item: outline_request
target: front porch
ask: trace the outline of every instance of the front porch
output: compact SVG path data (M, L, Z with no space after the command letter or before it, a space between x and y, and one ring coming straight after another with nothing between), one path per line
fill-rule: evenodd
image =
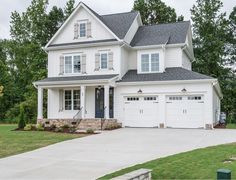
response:
M102 82L97 81L92 83L88 81L76 82L70 83L66 82L57 82L55 85L55 82L44 83L36 82L35 84L38 90L38 111L37 122L45 125L46 126L50 126L54 125L60 127L65 125L77 127L79 129L86 129L103 130L111 127L121 125L114 118L114 79L108 79ZM47 117L43 117L43 96L45 89L48 93L47 100Z

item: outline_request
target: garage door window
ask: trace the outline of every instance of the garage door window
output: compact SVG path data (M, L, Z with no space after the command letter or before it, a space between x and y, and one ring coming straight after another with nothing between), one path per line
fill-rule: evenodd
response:
M127 97L127 101L139 101L139 97Z
M174 101L178 101L182 100L182 97L180 96L173 96L168 98L170 99L168 100Z
M188 96L188 100L202 100L202 97L200 96Z
M155 97L144 97L144 101L154 101L158 98Z

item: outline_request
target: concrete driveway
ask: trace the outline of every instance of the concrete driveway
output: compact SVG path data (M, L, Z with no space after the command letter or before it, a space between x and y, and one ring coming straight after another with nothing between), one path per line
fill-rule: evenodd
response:
M195 149L215 145L227 143L236 142L236 130L207 130L185 129L122 129L109 132L105 132L101 134L68 141L56 144L30 152L6 158L0 160L0 179L72 179L93 179L120 169L157 158Z

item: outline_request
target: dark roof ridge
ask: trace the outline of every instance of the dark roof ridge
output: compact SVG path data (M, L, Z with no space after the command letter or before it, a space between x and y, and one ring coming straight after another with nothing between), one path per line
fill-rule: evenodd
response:
M186 21L180 21L176 22L164 23L157 24L143 25L138 27L148 27L152 26L165 25L176 24L181 23L185 23L189 22L190 24L190 20Z
M104 14L99 16L105 16L118 15L132 13L138 13L140 11L129 11L127 12L116 13L108 14Z

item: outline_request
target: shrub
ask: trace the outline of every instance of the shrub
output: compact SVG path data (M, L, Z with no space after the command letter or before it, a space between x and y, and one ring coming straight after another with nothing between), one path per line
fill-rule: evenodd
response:
M32 130L32 126L33 125L29 124L24 127L24 131L31 131Z
M61 127L64 129L69 129L71 127L67 124L65 124Z
M117 124L115 125L109 125L104 128L104 130L113 130L121 128L121 125Z
M92 129L87 129L86 133L89 134L93 134L94 132L94 130Z
M61 127L57 127L57 129L56 127L54 131L57 132L63 132L63 128Z
M43 128L42 124L37 124L36 126L36 130L39 131L43 131L44 130L44 126Z
M76 128L74 127L70 127L69 130L70 133L75 133L76 132Z
M20 114L18 124L18 128L20 129L24 129L25 125L26 127L25 117L24 110L23 106L20 106Z

